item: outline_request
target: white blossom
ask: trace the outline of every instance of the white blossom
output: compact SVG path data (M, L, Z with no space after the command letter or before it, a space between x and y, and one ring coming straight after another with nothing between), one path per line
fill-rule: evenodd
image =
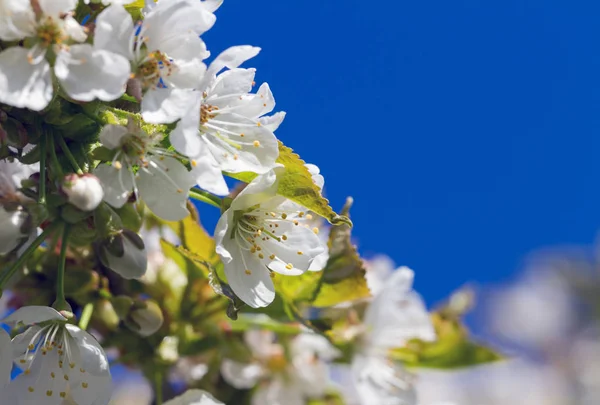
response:
M89 174L80 175L72 174L65 177L61 189L68 197L68 201L76 207L83 211L92 211L102 202L104 195L102 187L99 180L96 176Z
M290 358L287 357L282 346L274 342L274 334L267 331L248 331L244 336L246 343L252 351L254 362L246 364L227 359L223 360L221 367L221 372L225 380L234 387L240 389L246 389L254 387L257 383L261 382L252 398L252 405L259 405L266 404L275 405L305 404L307 399L323 397L330 385L329 378L329 371L326 361L330 361L340 354L324 337L310 333L304 333L297 336L292 340L290 350Z
M167 402L163 405L225 405L216 399L208 392L196 389L192 389L187 391L183 394Z
M110 399L111 378L107 358L102 348L93 336L73 325L69 324L64 316L50 307L28 306L19 309L2 321L11 326L25 325L27 329L12 339L12 356L15 365L24 371L9 384L3 395L6 405L29 404L60 405L67 399L79 405L107 405Z
M100 179L104 190L104 200L111 205L118 208L123 206L127 202L132 191L136 197L144 201L150 210L158 216L169 221L179 221L188 215L186 204L190 189L194 184L194 180L184 165L169 152L159 146L163 134L156 134L148 135L135 124L131 123L127 127L116 125L105 125L99 135L100 140L105 147L116 152L111 164L101 164L94 170L94 174Z
M319 229L307 227L306 210L297 204L276 194L278 185L277 169L256 178L242 190L232 202L230 208L224 212L217 224L215 232L216 250L221 257L228 282L235 294L247 304L255 308L267 306L273 301L275 294L272 278L277 273L284 275L298 275L308 270L313 260L326 249L317 234Z
M124 229L121 234L114 235L110 244L104 247L102 252L105 259L105 265L126 279L137 279L143 277L146 272L148 265L148 258L143 241L138 235L131 231Z
M199 36L212 27L216 19L210 8L203 2L196 0L175 0L160 2L148 12L140 26L135 26L129 13L121 6L117 4L111 5L98 16L95 34L94 46L121 55L131 62L133 78L145 93L141 105L141 110L144 120L151 123L170 123L179 118L185 107L178 89L196 88L207 69L202 60L210 55Z
M88 38L85 29L73 18L71 13L77 5L77 0L37 0L35 9L32 2L20 0L0 0L0 39L11 41L27 39L28 48L17 46L9 47L0 52L0 102L19 107L24 107L38 111L44 109L53 98L52 69L47 57L55 57L54 73L65 91L70 97L80 101L90 101L96 98L107 101L113 100L123 94L125 85L129 75L129 65L123 56L82 43Z
M435 340L435 332L422 299L412 288L414 272L406 267L399 267L388 279L386 284L374 298L365 312L364 324L367 330L352 363L355 387L364 404L375 403L385 405L413 405L417 403L414 385L414 377L401 364L393 362L388 356L388 350L404 346L411 339L420 339L426 341Z
M227 49L213 61L196 91L187 92L186 110L170 137L171 142L177 151L190 158L193 166L192 172L195 176L200 187L219 195L228 194L228 189L220 171L225 171L235 173L249 171L261 174L275 167L278 154L278 144L273 132L283 120L285 113L278 113L271 117L262 117L273 110L275 102L268 85L264 83L254 95L250 93L254 83L255 69L242 69L237 67L258 53L260 48L248 46L238 46ZM231 69L217 75L224 67Z

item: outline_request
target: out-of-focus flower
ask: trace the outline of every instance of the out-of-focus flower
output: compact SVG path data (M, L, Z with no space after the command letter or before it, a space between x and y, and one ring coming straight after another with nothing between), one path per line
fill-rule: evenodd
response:
M8 334L5 330L0 327L0 392L4 392L6 386L9 382L11 377L11 373L13 360L13 356L10 336Z
M3 391L3 398L7 400L7 405L30 403L62 405L64 399L69 399L79 405L104 405L109 403L111 379L108 362L103 349L93 336L73 325L67 323L67 318L51 307L27 306L17 310L2 321L11 326L25 325L28 329L11 340L12 357L17 367L24 371Z
M261 382L253 396L252 401L253 405L269 404L274 405L300 405L305 404L307 399L322 397L330 385L329 380L329 370L325 361L329 361L338 356L339 352L322 336L311 334L300 334L291 342L290 359L287 358L282 346L273 342L274 336L271 332L263 331L250 331L245 333L245 341L252 351L255 361L246 365L226 358L222 363L221 372L226 381L236 388L245 389L254 387L257 383Z
M228 189L221 171L225 171L235 173L249 171L261 174L273 168L278 155L278 144L273 132L283 119L284 114L275 114L268 124L260 118L273 110L275 103L272 93L266 83L261 86L256 94L249 93L253 85L255 69L239 69L238 66L259 52L259 48L248 46L236 46L224 51L213 61L197 91L188 92L188 109L170 136L171 142L177 151L190 158L193 166L192 172L195 176L200 187L219 195L227 195ZM224 67L232 69L216 75Z
M166 402L164 405L225 405L216 399L209 393L205 391L194 389L188 391L182 395L171 400Z
M256 178L241 191L232 202L230 208L220 217L215 231L216 251L221 257L229 284L237 296L250 306L255 308L267 306L274 300L275 292L272 277L274 272L284 275L298 275L308 270L314 259L326 249L313 229L305 225L306 213L304 208L283 197L277 195L278 180L276 171L271 171Z
M148 265L146 252L144 244L141 238L135 233L124 229L121 233L113 236L103 245L102 249L105 265L126 279L141 278L145 273Z

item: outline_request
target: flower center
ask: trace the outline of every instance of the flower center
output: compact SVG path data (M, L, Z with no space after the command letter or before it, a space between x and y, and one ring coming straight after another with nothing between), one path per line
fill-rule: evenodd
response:
M220 108L213 106L209 104L202 103L200 109L200 114L201 118L200 119L201 125L205 125L211 119L212 119L216 118L217 114L218 113L214 113Z
M42 46L46 48L54 44L60 45L66 38L61 27L55 19L50 16L45 16L38 24L36 30L36 34L40 41Z
M154 88L161 86L160 79L164 76L170 76L175 69L175 65L171 61L165 54L159 51L155 51L150 53L145 57L143 62L138 67L136 77L141 80L142 85L145 89Z
M266 361L266 367L271 371L275 373L284 371L287 366L287 360L283 353L277 353L270 356Z

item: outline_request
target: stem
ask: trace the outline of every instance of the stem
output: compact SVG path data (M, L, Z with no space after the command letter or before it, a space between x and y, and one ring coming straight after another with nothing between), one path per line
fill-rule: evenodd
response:
M80 320L78 325L80 329L85 330L86 330L88 326L92 316L94 308L94 304L95 303L91 302L85 305L82 312Z
M0 289L2 289L5 284L24 263L27 259L44 241L49 235L52 231L53 232L60 224L56 222L47 227L31 244L15 262L6 270L0 275Z
M66 262L66 256L68 244L67 242L70 231L70 227L69 223L64 225L62 240L61 241L61 247L58 266L57 283L57 287L56 302L66 302L65 298L64 287L65 268Z
M46 196L46 167L47 149L46 145L47 139L47 134L42 134L40 141L40 174L38 186L38 190L39 196L38 201L41 205L45 204Z
M63 172L62 167L57 157L54 142L54 134L50 132L46 132L47 139L48 145L47 145L51 155L52 162L53 168L56 173L54 173L55 177L62 179L64 176Z
M163 403L163 383L162 372L160 371L155 371L154 379L155 391L155 405L162 405Z
M212 194L205 191L193 188L189 192L190 198L203 202L218 208L221 208L222 199Z
M83 175L83 172L72 153L71 152L63 136L59 134L58 138L58 142L63 152L66 156L70 162L73 168L76 172L79 175Z

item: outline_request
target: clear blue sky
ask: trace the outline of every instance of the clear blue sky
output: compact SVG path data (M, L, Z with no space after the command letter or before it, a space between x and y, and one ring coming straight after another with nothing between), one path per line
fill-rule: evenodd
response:
M214 55L231 45L250 44L264 48L261 54L246 66L258 68L257 83L268 81L280 108L289 113L277 136L307 160L320 166L326 178L326 192L334 207L339 209L348 194L356 197L353 215L355 234L361 252L368 257L379 252L415 269L417 288L432 304L465 282L491 283L509 280L519 271L526 254L539 247L569 243L592 243L600 223L600 4L594 1L502 0L357 1L349 0L296 1L290 0L226 0L217 14L217 25L203 37ZM213 227L215 211L207 206L201 208L207 227Z

